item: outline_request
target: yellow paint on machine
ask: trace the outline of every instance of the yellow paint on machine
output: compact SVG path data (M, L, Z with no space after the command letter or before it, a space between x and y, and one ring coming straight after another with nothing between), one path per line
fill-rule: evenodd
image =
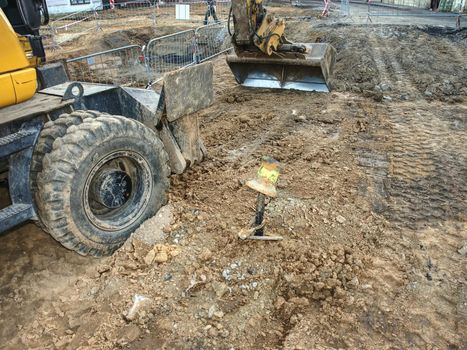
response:
M37 85L37 79L35 67L35 63L28 59L26 51L28 48L23 39L16 34L2 10L0 8L0 108L25 101L32 97L36 91Z

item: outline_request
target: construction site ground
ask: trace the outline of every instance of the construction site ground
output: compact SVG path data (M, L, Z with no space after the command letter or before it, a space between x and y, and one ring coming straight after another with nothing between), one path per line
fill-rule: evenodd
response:
M209 157L182 175L172 176L169 205L142 226L127 243L111 257L97 259L80 256L64 248L32 223L16 228L0 239L0 336L2 349L430 349L466 349L467 324L466 256L467 252L467 32L438 27L414 26L363 26L315 21L291 21L287 30L289 39L300 42L330 42L338 50L331 94L246 89L237 85L222 56L215 59L215 104L198 114ZM266 208L266 234L283 236L282 242L241 241L237 234L250 226L254 215L256 194L244 186L244 181L255 176L262 156L272 156L282 164L277 198L270 199ZM106 32L86 40L89 45L103 42Z

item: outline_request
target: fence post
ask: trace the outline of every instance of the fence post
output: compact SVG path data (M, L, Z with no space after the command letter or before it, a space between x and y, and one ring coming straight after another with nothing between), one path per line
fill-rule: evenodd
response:
M158 5L158 0L155 0L153 5L150 5L153 7L152 16L153 25L155 28L156 24L156 20Z
M99 13L96 11L98 11L98 7L97 5L94 9L94 15L96 23L96 32L100 30L102 31L102 29L99 23ZM104 5L102 5L102 10L104 10Z

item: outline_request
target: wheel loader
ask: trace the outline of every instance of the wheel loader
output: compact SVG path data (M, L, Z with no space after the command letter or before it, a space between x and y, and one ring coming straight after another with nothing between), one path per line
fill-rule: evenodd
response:
M48 16L45 0L0 0L0 180L8 184L8 203L0 211L0 232L5 232L15 226L28 220L33 220L65 247L83 255L100 256L109 255L119 247L144 220L152 216L165 203L170 173L181 173L189 166L201 161L205 155L196 118L193 113L209 105L213 100L212 77L212 65L207 63L166 74L161 92L144 89L68 81L65 67L60 64L44 64L45 58L39 27L47 22Z
M329 43L292 43L285 37L285 20L268 13L263 4L263 0L232 0L228 23L233 45L236 53L227 56L227 62L235 77L237 82L248 87L282 89L308 91L329 92L330 88L329 79L331 75L335 61L336 51ZM233 34L230 28L230 22L233 22Z

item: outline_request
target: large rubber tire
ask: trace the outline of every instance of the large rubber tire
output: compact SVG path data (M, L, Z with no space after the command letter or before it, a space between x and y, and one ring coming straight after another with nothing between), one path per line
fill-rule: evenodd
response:
M168 157L160 140L154 132L139 122L119 116L102 115L95 118L87 118L80 124L68 127L66 134L54 141L52 151L43 157L43 170L37 175L38 197L37 206L42 221L51 235L64 246L81 254L97 256L109 255L122 245L135 229L145 220L155 214L160 207L166 203L166 193L168 189L170 170L168 166ZM135 178L133 184L137 188L134 193L144 193L139 203L137 194L128 196L132 199L131 205L126 204L115 210L106 208L102 209L104 214L94 210L90 188L94 188L93 177L112 162L120 156L127 162L135 165L134 174L144 174Z
M31 191L33 194L35 202L39 201L38 194L37 177L43 168L42 164L44 156L52 151L53 142L57 139L63 137L66 133L69 127L73 125L78 125L82 123L85 118L94 118L98 116L98 112L92 111L75 111L69 114L62 114L56 120L47 122L42 129L35 146L31 163L30 174L30 181ZM45 224L44 226L40 220L35 222L43 229L45 229ZM36 206L36 211L40 211L39 210ZM39 217L41 216L39 212Z

